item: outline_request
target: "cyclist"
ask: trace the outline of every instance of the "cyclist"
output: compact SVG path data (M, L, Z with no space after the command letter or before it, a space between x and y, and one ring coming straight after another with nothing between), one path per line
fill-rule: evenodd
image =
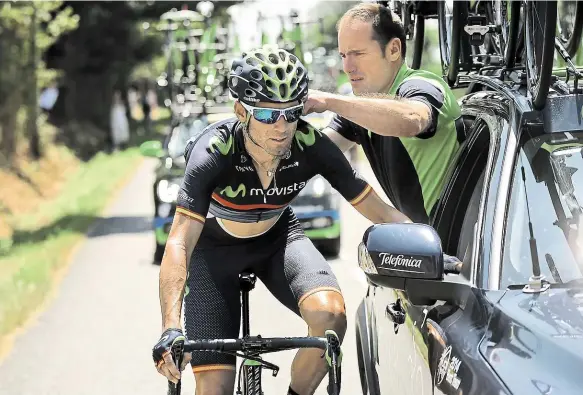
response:
M399 18L386 7L371 3L361 3L348 10L337 23L339 48L343 63L343 68L350 78L354 96L344 96L310 90L305 107L306 113L329 111L337 114L324 131L344 152L356 144L361 145L381 186L394 206L415 222L428 223L444 185L447 168L457 152L464 134L460 108L453 93L441 77L427 71L409 69L405 61L406 45L404 28Z
M367 183L350 166L344 155L330 139L300 118L308 88L307 70L294 55L275 47L265 47L250 52L233 61L228 84L231 94L236 100L234 107L236 117L212 124L199 136L188 143L185 152L187 167L178 197L177 208L160 269L160 297L164 332L152 352L158 371L175 383L180 375L168 352L173 341L183 335L179 321L184 297L186 335L189 339L238 337L240 325L240 301L238 273L252 269L278 300L306 321L310 336L323 336L326 329L334 329L342 340L346 327L345 304L337 281L328 263L305 235L290 206L291 201L314 175L321 174L364 216L375 223L410 222L408 218L383 202ZM230 355L200 352L192 354L191 363L196 380L197 394L233 394L236 357ZM298 352L293 362L289 394L312 394L326 373L326 363L319 350L306 349Z

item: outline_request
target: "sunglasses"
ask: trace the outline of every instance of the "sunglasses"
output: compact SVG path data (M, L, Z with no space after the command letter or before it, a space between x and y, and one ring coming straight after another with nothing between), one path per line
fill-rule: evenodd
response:
M290 123L298 121L300 117L303 113L304 105L302 104L287 108L280 109L276 108L271 108L255 107L248 105L244 103L241 103L246 110L252 113L253 117L258 121L265 124L273 124L277 122L282 115L283 115L286 121Z

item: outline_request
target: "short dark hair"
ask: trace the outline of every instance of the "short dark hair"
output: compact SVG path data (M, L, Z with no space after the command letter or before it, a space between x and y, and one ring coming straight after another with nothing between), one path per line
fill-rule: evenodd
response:
M401 42L401 56L404 61L406 54L406 39L404 27L399 17L388 8L379 4L371 3L360 3L347 11L338 22L337 26L337 30L344 19L357 19L366 22L371 22L373 30L372 39L378 42L384 57L384 52L389 41L397 37Z

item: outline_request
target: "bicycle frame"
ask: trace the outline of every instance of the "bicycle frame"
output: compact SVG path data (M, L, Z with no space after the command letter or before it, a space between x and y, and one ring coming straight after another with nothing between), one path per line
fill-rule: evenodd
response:
M339 339L333 330L326 331L326 337L299 337L277 338L263 338L259 336L250 336L249 303L249 292L254 289L256 278L253 273L242 273L240 277L242 307L242 337L238 339L218 339L183 341L176 342L172 347L172 356L178 367L181 365L184 352L200 351L223 352L243 358L237 381L237 395L263 395L261 378L262 368L264 367L273 371L273 377L279 373L279 367L262 359L261 354L299 348L319 348L323 350L329 367L328 372L329 381L328 390L328 395L339 395L341 384L341 363L342 355ZM168 395L180 395L181 387L180 379L176 385L168 381Z

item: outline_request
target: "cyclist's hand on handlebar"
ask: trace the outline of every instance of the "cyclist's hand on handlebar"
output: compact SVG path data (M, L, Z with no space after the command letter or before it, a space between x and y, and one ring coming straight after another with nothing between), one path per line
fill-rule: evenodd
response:
M153 358L158 372L174 383L177 383L180 378L180 373L176 365L173 360L171 352L172 346L176 341L187 341L181 329L173 328L169 328L163 332L160 339L153 348ZM180 370L182 371L191 359L191 353L184 353L183 359Z
M321 113L327 110L326 98L332 95L325 92L310 89L306 100L304 104L304 115L308 115L308 114L316 112L317 113Z

